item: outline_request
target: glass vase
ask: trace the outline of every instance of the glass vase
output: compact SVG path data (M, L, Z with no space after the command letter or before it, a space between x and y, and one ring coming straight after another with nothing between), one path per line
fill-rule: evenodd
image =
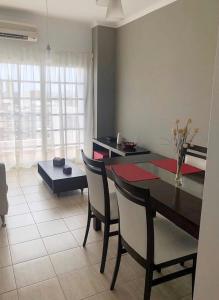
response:
M183 186L182 185L182 175L181 171L183 162L183 158L180 154L177 158L177 167L175 181L177 187Z

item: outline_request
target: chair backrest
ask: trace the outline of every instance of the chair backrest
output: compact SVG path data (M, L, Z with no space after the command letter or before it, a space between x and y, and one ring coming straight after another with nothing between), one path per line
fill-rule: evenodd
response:
M88 184L89 196L89 200L92 207L99 213L103 216L107 218L110 218L110 208L109 191L107 178L105 166L104 162L102 161L93 160L87 157L82 150L81 152L85 166Z
M115 183L118 202L119 212L119 222L120 234L124 244L124 242L131 248L133 252L139 256L139 261L141 264L141 259L145 259L153 264L154 260L154 221L153 223L154 213L152 203L150 200L150 191L147 189L143 189L129 184L125 182L114 173L114 179Z
M208 148L204 147L196 145L190 145L189 143L187 150L186 148L185 163L186 163L194 166L200 169L205 170L206 170L207 149Z

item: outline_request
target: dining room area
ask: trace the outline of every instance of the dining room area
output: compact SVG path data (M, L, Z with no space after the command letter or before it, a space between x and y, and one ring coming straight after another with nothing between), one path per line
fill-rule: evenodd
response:
M73 4L66 0L64 9L56 0L54 5L46 0L46 12L42 12L36 3L32 8L18 0L6 5L0 0L0 89L0 300L219 300L218 276L219 218L219 165L218 161L219 141L219 0L178 0L156 1L102 0ZM6 19L16 19L16 23L25 17L31 22L37 23L37 31L31 29L37 41L32 44L18 40L25 34L11 38L15 27L6 35Z
M104 234L102 258L100 272L104 272L108 240L118 232L112 231L115 221L119 223L117 256L113 273L111 277L110 290L115 292L119 290L118 279L123 265L123 257L128 254L138 264L145 269L144 279L141 296L136 296L132 299L202 299L218 299L219 295L216 282L218 261L216 251L218 243L217 234L217 196L218 164L216 155L218 143L215 133L218 129L217 112L218 114L217 65L217 29L211 49L210 37L213 32L213 13L210 21L206 15L199 19L200 15L192 14L192 2L178 1L119 28L114 36L114 29L100 27L93 29L94 77L94 97L96 108L95 138L93 140L92 161L83 152L83 157L88 181L89 193L88 223L84 241L85 246L91 220L93 218L93 229L98 230L102 227ZM113 182L118 206L118 220L111 220L111 214L115 215L115 194L107 192L106 177L108 182ZM205 2L193 3L204 15L213 3ZM187 292L182 296L166 293L165 287L172 289L179 289L178 284ZM106 205L104 213L97 200L103 195L111 205ZM98 178L97 174L103 178L103 190L99 190ZM186 287L179 282L190 281ZM215 30L218 26L218 16L216 17ZM160 295L155 292L159 289L162 291ZM214 12L218 15L216 6Z

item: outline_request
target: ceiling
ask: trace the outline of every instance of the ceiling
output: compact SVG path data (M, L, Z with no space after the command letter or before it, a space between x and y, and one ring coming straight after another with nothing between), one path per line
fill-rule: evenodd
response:
M75 20L89 23L92 25L105 23L106 8L96 5L96 0L48 0L49 16L57 17L67 19ZM122 2L125 14L125 20L123 20L121 25L128 22L156 9L166 5L177 0L122 0ZM46 7L45 0L0 0L0 8L3 7L24 10L39 14L45 14Z

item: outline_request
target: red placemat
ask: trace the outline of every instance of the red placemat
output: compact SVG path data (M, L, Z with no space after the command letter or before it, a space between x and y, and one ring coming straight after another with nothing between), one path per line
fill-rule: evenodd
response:
M116 174L120 177L126 180L131 182L140 181L146 180L159 179L159 177L137 166L133 164L116 164L118 165L106 166L108 167L106 168L113 169Z
M161 160L154 160L149 162L159 167L175 174L176 174L177 170L177 161L174 159L165 159ZM193 166L187 164L183 164L181 169L182 175L186 175L191 174L202 172L202 170Z

